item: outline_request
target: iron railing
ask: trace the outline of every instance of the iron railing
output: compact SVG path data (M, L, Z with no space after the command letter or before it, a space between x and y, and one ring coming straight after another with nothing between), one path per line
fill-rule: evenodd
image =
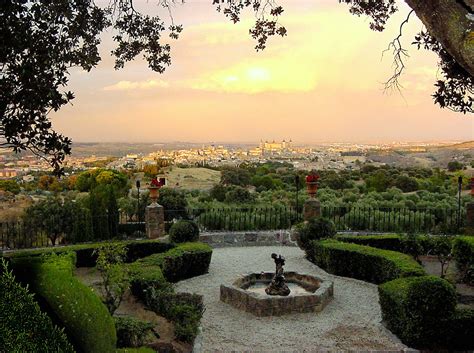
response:
M137 238L145 236L145 216L138 217L120 213L91 216L86 214L67 220L52 215L34 224L28 220L13 222L0 222L0 250L54 246L130 237ZM338 207L322 206L321 211L322 216L334 222L337 231L362 232L384 232L446 234L456 234L463 227L466 218L465 209L432 209L382 208L351 206ZM251 231L288 229L303 220L302 212L290 207L269 207L220 208L165 210L166 231L178 219L190 219L196 221L202 231Z

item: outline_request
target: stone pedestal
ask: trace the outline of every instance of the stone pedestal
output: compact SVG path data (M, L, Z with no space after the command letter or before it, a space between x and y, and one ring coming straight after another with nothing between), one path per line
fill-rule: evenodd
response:
M152 203L152 204L146 207L145 219L146 225L146 233L148 238L153 239L165 236L164 210L163 206L156 203Z
M319 201L315 199L311 198L307 200L304 202L303 213L304 221L308 221L312 218L316 218L321 216L321 206Z
M470 202L466 204L466 226L465 233L469 235L474 235L474 202Z

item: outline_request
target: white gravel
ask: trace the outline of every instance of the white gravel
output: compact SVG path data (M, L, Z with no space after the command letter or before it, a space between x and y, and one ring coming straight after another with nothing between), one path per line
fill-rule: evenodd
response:
M180 282L175 286L178 291L197 293L203 295L206 308L201 324L202 328L201 346L202 352L229 351L307 352L317 350L339 350L343 349L362 350L399 350L407 348L381 324L381 312L378 300L377 286L366 282L335 276L328 274L304 258L304 253L297 247L242 247L240 248L224 248L214 249L208 274ZM319 313L295 314L278 317L257 317L234 308L227 304L220 302L219 297L220 284L231 284L239 274L266 271L274 271L274 264L270 256L273 251L286 257L285 270L313 274L323 279L331 279L334 283L334 299Z

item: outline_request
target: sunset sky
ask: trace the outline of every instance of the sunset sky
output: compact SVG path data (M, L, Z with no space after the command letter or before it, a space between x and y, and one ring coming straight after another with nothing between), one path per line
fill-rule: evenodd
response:
M172 9L175 22L185 25L180 39L172 42L172 64L164 74L153 73L141 58L127 64L123 70L115 71L113 67L111 32L105 33L101 50L103 60L97 68L88 73L78 70L71 73L69 89L76 93L74 103L54 115L54 127L77 142L96 141L158 142L177 141L204 142L214 141L231 142L254 142L262 139L292 139L299 144L335 141L362 142L440 140L474 140L474 117L441 110L431 99L437 74L436 57L429 52L421 51L410 45L414 36L423 26L414 15L405 30L404 41L410 52L406 71L401 80L403 96L396 92L389 94L383 92L383 83L392 74L392 58L388 52L382 60L381 55L386 46L397 34L399 25L409 10L403 3L400 13L392 17L384 33L371 32L368 19L350 15L347 6L335 0L291 1L278 1L285 9L280 22L288 29L288 36L271 38L264 52L255 52L255 41L247 34L255 17L248 11L239 24L234 25L222 14L217 13L209 0L191 0ZM139 8L151 15L160 11L155 1L135 0Z

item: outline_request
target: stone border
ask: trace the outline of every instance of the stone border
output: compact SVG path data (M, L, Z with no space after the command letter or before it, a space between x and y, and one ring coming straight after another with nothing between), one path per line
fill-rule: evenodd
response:
M316 312L320 312L332 300L334 292L332 281L324 281L317 277L306 274L301 274L294 272L285 272L285 279L289 282L298 283L312 293L305 294L298 294L286 297L282 296L269 296L245 290L249 285L258 281L262 281L269 282L274 274L269 272L263 272L259 274L255 273L240 276L232 285L220 285L220 300L237 308L261 317L264 316L278 316L295 313Z
M291 237L291 232L287 230L277 230L273 231L267 231L227 232L202 232L199 238L199 241L206 243L215 248L226 247L264 246L276 246L280 245L289 246L297 246L293 239Z

